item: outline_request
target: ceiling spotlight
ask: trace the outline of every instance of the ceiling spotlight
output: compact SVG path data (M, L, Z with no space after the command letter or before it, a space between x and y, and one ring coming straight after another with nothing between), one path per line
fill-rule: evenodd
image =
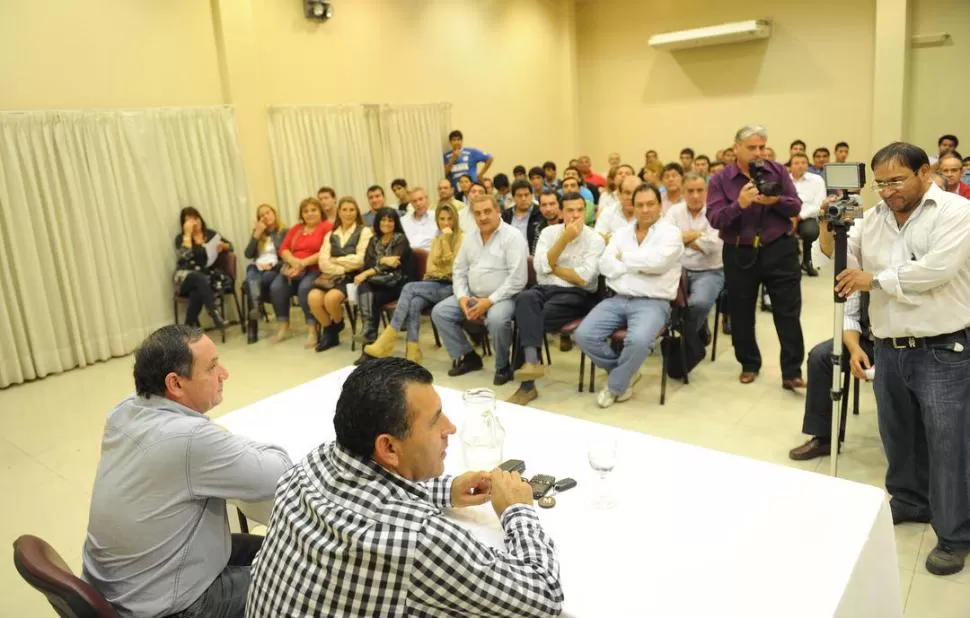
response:
M333 14L333 9L329 0L304 0L304 9L305 17L309 19L313 19L325 21L331 18Z

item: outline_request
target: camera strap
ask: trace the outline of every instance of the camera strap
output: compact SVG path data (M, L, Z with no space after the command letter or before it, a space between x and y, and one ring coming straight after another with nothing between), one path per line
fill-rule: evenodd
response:
M743 270L751 270L757 262L761 243L761 234L763 227L765 207L761 205L761 212L759 217L755 235L752 241L752 257L750 262L746 264L739 264L739 268ZM740 232L735 241L735 245L738 250L740 249Z

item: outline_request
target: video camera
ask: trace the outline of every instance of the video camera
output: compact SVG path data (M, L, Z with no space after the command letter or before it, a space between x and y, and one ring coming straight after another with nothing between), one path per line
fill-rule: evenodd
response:
M768 181L764 179L765 171L765 165L763 160L755 160L749 166L749 171L752 182L762 196L775 197L781 196L783 192L783 188L781 183L776 181Z
M861 197L857 194L850 194L849 191L859 191L865 184L865 163L833 163L824 165L823 171L826 187L830 190L842 190L842 196L836 201L828 205L822 215L822 219L831 225L849 227L854 219L862 216L863 210Z

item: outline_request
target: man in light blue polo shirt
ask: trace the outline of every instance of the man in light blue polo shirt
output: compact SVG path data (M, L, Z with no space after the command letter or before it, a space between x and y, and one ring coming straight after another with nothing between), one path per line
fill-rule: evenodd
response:
M123 618L188 617L243 618L250 577L250 565L261 546L262 536L230 535L225 500L262 501L273 498L278 480L293 464L281 447L254 442L219 428L204 415L222 401L223 382L229 377L214 343L197 328L171 324L152 333L135 353L134 372L136 394L124 399L107 417L83 552L83 578L99 591Z
M463 134L458 130L454 130L448 135L452 150L443 154L445 176L450 180L453 186L457 189L459 177L467 174L473 182L478 182L479 174L484 175L492 164L493 156L475 148L463 148ZM478 167L479 162L484 164L479 171Z

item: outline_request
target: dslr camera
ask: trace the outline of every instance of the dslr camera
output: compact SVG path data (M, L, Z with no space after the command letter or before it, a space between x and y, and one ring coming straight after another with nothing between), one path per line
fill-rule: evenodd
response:
M865 163L834 163L824 165L823 174L827 189L832 190L842 190L842 195L838 200L828 205L822 215L822 219L831 225L849 227L853 219L861 217L863 213L862 201L860 195L849 193L858 191L865 185Z
M783 192L783 188L781 182L765 180L765 165L763 160L755 160L749 166L749 170L752 182L762 196L775 197L781 196Z

